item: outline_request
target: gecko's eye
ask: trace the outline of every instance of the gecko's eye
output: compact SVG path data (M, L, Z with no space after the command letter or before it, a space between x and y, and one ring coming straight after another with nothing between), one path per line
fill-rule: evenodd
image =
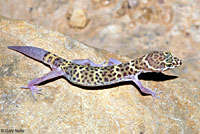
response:
M172 63L172 59L166 59L167 64L168 63Z
M169 52L165 52L166 55L171 55L171 53Z
M165 52L165 58L169 58L173 56L172 55L170 52Z

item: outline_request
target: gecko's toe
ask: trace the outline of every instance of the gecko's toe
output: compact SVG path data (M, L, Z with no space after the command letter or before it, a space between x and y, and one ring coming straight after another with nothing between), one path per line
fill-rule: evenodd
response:
M42 89L40 88L41 89L37 88L34 86L33 86L29 88L33 94L34 93L41 94L40 90Z
M26 89L30 89L28 87L23 86L20 88Z
M42 94L42 92L40 92L41 88L37 88L36 86L32 86L29 88L31 92L34 99L37 100L35 96L35 92L37 94Z
M160 97L156 95L160 95L159 94L163 92L161 91L157 92L157 87L152 95L153 99L156 98L160 99Z
M37 94L41 94L43 93L39 91L43 89L39 88L36 88L38 87L31 85L26 86L28 87L23 86L20 88L29 89L30 90L34 99L37 100L35 96L35 92Z

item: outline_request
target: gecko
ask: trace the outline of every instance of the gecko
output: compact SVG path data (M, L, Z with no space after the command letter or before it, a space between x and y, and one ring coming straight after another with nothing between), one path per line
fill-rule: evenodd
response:
M138 78L138 75L142 73L153 72L161 72L180 66L183 62L178 58L173 56L170 52L158 51L154 51L149 53L145 55L125 63L123 63L115 59L110 58L107 65L104 65L104 62L100 64L96 64L92 61L88 59L78 59L70 61L60 57L52 53L40 48L29 46L8 46L9 49L14 50L34 59L50 66L51 71L43 76L35 79L29 82L27 87L22 87L30 90L34 99L35 99L34 93L41 94L40 89L36 87L44 81L52 79L56 77L63 76L67 78L71 82L78 85L89 87L104 86L113 84L118 83L124 81L133 81L143 93L151 95L154 98L161 98L158 96L162 91L157 92L157 88L154 90L144 87Z

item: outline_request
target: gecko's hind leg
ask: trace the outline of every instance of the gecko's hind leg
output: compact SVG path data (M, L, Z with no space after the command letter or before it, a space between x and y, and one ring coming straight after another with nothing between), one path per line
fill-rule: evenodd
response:
M79 65L85 65L97 67L103 67L103 66L106 62L105 60L104 62L99 64L95 64L94 62L89 59L74 59L76 60L72 60L71 62Z
M55 69L45 75L41 77L35 79L29 82L27 87L21 87L23 88L30 89L31 92L34 99L36 99L34 95L34 93L36 93L40 94L42 93L38 90L42 90L40 89L39 89L35 86L47 80L58 77L58 76L62 76L63 74L63 72L61 70Z

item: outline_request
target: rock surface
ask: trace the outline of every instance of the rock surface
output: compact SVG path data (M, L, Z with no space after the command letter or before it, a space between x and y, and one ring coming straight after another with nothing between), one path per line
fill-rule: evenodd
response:
M160 80L155 81L141 80L145 86L153 89L157 88L163 92L160 96L161 100L155 100L150 96L141 95L135 86L131 83L118 85L100 90L91 90L83 89L72 84L62 78L53 80L40 86L42 89L42 95L37 95L37 102L32 98L31 94L28 90L19 88L25 86L27 82L48 72L49 68L38 62L12 50L7 49L7 46L16 45L22 45L33 46L43 48L67 59L71 60L75 58L80 59L84 59L88 58L97 63L107 60L111 57L123 61L129 60L129 58L119 56L94 48L88 46L67 36L61 34L23 21L9 19L1 16L0 19L0 100L0 122L2 131L13 132L36 133L68 133L73 134L77 133L88 134L98 133L105 134L112 134L116 133L125 134L139 133L154 134L166 133L170 134L179 133L187 133L196 134L199 132L200 120L199 110L200 94L200 86L187 80L179 78L160 81Z

